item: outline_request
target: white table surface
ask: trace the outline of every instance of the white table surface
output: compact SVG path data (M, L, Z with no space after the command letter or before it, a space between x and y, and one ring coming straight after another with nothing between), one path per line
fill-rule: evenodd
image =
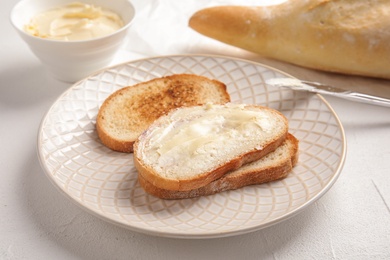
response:
M331 98L327 99L338 115L344 127L347 140L347 157L340 177L331 189L321 198L296 216L276 225L252 233L225 238L197 240L154 237L123 229L89 214L58 192L45 175L38 161L36 147L38 129L42 118L56 98L71 85L56 80L47 75L43 67L16 33L9 22L9 13L16 0L0 2L0 29L2 36L0 47L0 259L390 259L390 109ZM254 60L283 70L299 78L319 81L346 88L381 94L390 98L390 81L338 75L314 71L267 59L212 40L198 34L187 27L187 19L196 10L207 6L230 3L235 1L175 1L171 0L151 1L136 0L135 4L138 14L129 33L128 41L119 52L113 64L145 57L170 54L197 53L226 55Z

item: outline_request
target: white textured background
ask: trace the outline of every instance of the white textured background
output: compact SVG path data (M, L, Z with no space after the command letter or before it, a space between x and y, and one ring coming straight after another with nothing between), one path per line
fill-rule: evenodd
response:
M280 224L252 233L234 237L206 240L183 240L154 237L131 232L102 221L84 211L66 198L49 182L39 164L36 152L36 140L39 124L46 111L58 96L70 86L48 77L39 61L35 58L10 25L9 13L16 0L0 2L0 30L2 34L0 47L0 259L247 259L390 259L390 108L377 107L328 98L344 126L348 143L346 163L339 179L327 194L300 214ZM128 42L117 56L115 63L149 56L181 53L212 53L252 59L278 68L298 77L330 83L339 86L390 96L390 81L366 79L316 72L265 59L203 37L187 28L188 17L196 10L206 6L228 3L233 1L176 1L172 0L146 1L137 0L133 2L137 6L138 15L129 34Z

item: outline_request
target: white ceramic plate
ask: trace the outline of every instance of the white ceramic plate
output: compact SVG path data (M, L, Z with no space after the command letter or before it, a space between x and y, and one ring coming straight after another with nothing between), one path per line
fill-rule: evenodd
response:
M322 196L333 185L341 171L345 157L346 145L343 129L335 113L326 101L318 95L267 86L263 83L269 78L289 75L269 67L248 61L217 56L182 55L150 58L127 63L106 69L77 83L59 97L48 111L41 124L38 140L38 151L42 166L50 180L65 194L79 205L103 219L138 232L162 236L186 238L204 238L230 236L258 230L291 217ZM112 151L101 144L95 130L95 121L100 105L111 93L120 88L157 77L177 73L192 73L218 79L226 84L233 102L265 105L279 110L289 119L290 130L300 141L299 162L288 177L283 180L265 184L245 187L234 191L229 191L214 195L191 199L169 201L156 198L145 193L137 181L137 173L133 165L132 155Z

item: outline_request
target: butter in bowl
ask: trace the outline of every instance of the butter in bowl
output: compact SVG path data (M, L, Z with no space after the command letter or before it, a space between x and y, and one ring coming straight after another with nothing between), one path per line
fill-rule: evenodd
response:
M11 21L16 30L32 51L52 75L59 80L67 82L75 82L108 65L126 38L126 34L135 15L135 9L129 0L113 0L109 1L99 0L86 0L82 2L77 2L66 0L21 0L12 10L10 16Z

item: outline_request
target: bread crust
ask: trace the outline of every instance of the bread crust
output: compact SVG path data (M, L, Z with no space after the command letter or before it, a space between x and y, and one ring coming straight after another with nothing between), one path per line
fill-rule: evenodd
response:
M163 199L184 199L210 195L229 190L233 190L241 188L245 186L265 183L285 178L296 164L299 156L298 153L299 141L291 134L289 134L284 144L288 146L288 156L283 157L283 158L272 163L264 164L266 163L261 164L262 159L259 160L260 164L253 167L242 167L237 171L232 171L224 175L220 178L206 185L199 188L187 191L176 191L159 188L146 180L140 173L138 176L139 182L142 188L148 193L156 197Z
M113 150L128 153L133 152L133 146L136 139L154 120L173 109L184 106L190 106L201 105L209 102L217 104L223 104L229 102L230 98L225 84L216 80L193 74L176 74L154 79L123 88L111 94L103 103L99 110L96 121L96 128L98 136L103 144ZM115 133L120 133L120 136Z
M390 36L390 20L387 15L390 11L390 2L386 0L371 1L339 0L323 0L295 1L291 0L279 5L258 7L238 6L220 6L203 9L195 13L189 20L189 26L197 32L225 43L251 51L267 57L314 69L333 72L390 79Z
M243 165L257 160L273 151L285 141L288 133L288 121L286 117L278 111L262 106L251 105L250 107L254 107L262 109L271 110L282 118L284 122L284 129L280 133L276 134L272 140L267 140L268 142L263 145L262 149L253 148L253 149L234 158L229 161L224 162L222 165L218 166L212 170L186 179L172 179L166 178L160 175L152 168L148 165L144 164L140 155L139 154L139 143L142 138L145 138L141 134L134 145L134 164L140 175L154 186L167 190L186 191L196 189L205 185L221 177L228 172L239 168Z

